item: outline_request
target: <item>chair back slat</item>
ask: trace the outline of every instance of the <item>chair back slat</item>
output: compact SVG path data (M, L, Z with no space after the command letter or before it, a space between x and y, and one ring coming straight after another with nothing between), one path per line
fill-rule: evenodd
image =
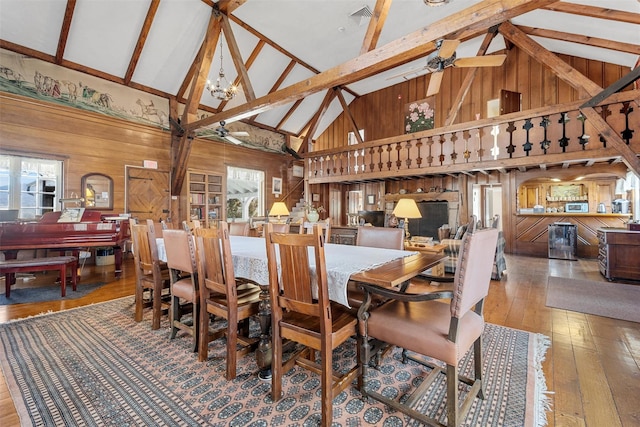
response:
M148 228L146 224L135 224L132 228L132 235L134 240L133 244L134 260L136 259L143 274L151 274L153 267L153 259L151 253L151 249L149 245Z
M233 223L228 223L229 233L229 235L238 236L249 236L250 224L249 222L231 222Z
M284 308L308 315L321 316L329 310L325 310L329 305L324 244L320 226L313 227L313 234L287 234L270 232L271 224L268 224L266 237L267 253L272 301L278 299L278 303L274 304L278 310ZM311 268L309 252L311 250L315 259L315 279L311 272ZM330 317L326 320L330 321Z
M498 229L490 228L466 233L462 240L457 267L454 280L454 296L451 303L451 315L456 318L460 318L480 301L487 296L493 268L493 264L498 235Z
M200 228L195 230L198 262L199 276L201 283L201 293L207 294L203 297L208 298L210 292L222 293L226 295L229 300L236 298L237 296L229 236L228 226L226 222L220 220L218 228Z
M327 220L321 221L315 222L315 223L303 221L300 226L299 231L300 234L312 234L314 229L317 225L322 230L322 234L324 237L325 242L330 242L331 232L331 221L329 217Z

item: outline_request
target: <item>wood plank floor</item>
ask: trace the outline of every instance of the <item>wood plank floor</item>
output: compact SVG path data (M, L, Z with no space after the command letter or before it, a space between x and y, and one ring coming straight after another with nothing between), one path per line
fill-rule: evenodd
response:
M501 282L493 281L485 308L485 316L488 322L547 335L553 341L543 366L553 408L547 415L549 426L613 427L618 426L631 427L640 426L640 324L545 307L547 279L549 275L602 281L605 287L607 282L599 274L596 260L565 261L506 255L508 272ZM85 297L75 300L26 305L0 306L0 322L34 315L51 310L56 311L134 294L134 280L131 260L126 260L122 279L113 280L113 267L85 267L82 281L104 280L110 283ZM19 420L2 373L0 373L0 426L19 426Z

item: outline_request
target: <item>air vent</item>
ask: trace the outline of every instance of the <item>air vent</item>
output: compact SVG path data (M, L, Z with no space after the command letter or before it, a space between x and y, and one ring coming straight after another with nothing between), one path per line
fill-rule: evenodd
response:
M370 8L366 5L365 5L360 8L350 14L349 13L349 18L355 23L359 26L362 26L366 21L368 19L372 17L372 12Z

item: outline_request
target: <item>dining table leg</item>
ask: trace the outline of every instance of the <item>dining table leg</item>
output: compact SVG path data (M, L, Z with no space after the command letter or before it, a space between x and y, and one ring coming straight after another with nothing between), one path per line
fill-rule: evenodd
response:
M258 347L255 353L257 365L259 370L258 377L263 380L270 380L272 375L271 370L272 350L270 330L271 326L271 305L269 291L269 285L260 285L260 299L258 313L258 317L261 331Z

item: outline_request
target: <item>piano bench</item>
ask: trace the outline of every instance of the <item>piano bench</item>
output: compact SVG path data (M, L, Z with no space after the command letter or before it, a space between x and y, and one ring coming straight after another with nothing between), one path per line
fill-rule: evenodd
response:
M66 279L67 270L69 267L71 274L72 287L75 292L77 283L77 258L73 256L59 256L57 257L45 257L23 260L10 260L0 261L0 275L5 275L5 297L9 299L11 286L15 281L15 274L22 272L51 271L56 270L60 272L61 290L61 296L65 298L66 292Z

